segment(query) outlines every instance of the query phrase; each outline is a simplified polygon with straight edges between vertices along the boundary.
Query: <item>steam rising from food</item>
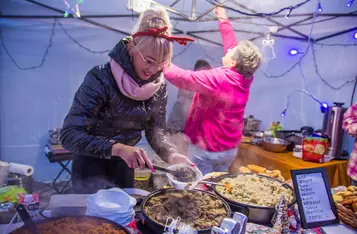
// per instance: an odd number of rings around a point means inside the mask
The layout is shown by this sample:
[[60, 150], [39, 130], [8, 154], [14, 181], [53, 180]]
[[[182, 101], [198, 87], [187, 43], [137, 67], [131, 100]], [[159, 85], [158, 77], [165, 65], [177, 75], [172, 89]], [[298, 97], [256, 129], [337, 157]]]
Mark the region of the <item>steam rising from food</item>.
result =
[[175, 191], [169, 192], [169, 191], [164, 194], [152, 197], [146, 204], [145, 208], [145, 213], [152, 219], [164, 225], [169, 217], [176, 219], [179, 217], [183, 223], [187, 224], [196, 229], [203, 229], [210, 228], [214, 226], [218, 226], [221, 222], [228, 214], [223, 202], [212, 195], [198, 191], [188, 191], [184, 190], [180, 192]]

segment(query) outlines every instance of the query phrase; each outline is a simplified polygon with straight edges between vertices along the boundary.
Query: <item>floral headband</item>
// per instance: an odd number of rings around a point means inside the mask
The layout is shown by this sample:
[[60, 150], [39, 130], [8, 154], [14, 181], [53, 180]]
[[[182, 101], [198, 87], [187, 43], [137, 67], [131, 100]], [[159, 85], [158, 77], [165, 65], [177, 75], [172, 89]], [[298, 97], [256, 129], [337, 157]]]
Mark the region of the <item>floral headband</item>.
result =
[[192, 42], [195, 40], [193, 39], [188, 37], [180, 36], [170, 36], [163, 33], [166, 32], [168, 28], [166, 25], [165, 27], [161, 28], [150, 28], [144, 31], [138, 32], [132, 35], [133, 38], [140, 36], [151, 36], [164, 38], [169, 41], [172, 42], [176, 41], [177, 42], [182, 45], [186, 46], [188, 41]]

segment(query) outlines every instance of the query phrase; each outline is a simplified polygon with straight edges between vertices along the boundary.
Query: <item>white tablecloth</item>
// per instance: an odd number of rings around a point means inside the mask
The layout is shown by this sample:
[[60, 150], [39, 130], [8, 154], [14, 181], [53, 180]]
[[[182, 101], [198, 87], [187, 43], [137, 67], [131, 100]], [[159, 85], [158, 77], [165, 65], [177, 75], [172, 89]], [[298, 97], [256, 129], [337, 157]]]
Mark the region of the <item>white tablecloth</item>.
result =
[[331, 234], [356, 234], [357, 232], [357, 230], [355, 230], [346, 225], [342, 224], [338, 224], [336, 225], [331, 225], [323, 227], [326, 233]]

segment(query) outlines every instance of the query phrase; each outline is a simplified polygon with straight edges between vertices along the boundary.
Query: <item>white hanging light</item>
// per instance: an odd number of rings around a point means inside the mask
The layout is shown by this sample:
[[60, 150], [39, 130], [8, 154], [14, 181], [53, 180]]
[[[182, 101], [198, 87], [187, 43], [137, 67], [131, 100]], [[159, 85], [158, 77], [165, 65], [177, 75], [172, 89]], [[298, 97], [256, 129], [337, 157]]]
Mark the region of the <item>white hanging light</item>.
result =
[[271, 33], [275, 33], [278, 31], [278, 27], [276, 26], [271, 26], [268, 28], [269, 32], [266, 37], [266, 38], [262, 40], [262, 51], [263, 61], [268, 61], [276, 58], [276, 55], [274, 49], [274, 39], [270, 37], [271, 35]]
[[268, 33], [265, 39], [262, 40], [262, 50], [261, 50], [263, 58], [263, 61], [268, 61], [273, 59], [276, 58], [276, 57], [273, 45], [274, 45], [274, 39], [270, 38], [270, 33]]
[[151, 4], [151, 1], [149, 0], [128, 0], [127, 8], [130, 10], [140, 13], [150, 8]]

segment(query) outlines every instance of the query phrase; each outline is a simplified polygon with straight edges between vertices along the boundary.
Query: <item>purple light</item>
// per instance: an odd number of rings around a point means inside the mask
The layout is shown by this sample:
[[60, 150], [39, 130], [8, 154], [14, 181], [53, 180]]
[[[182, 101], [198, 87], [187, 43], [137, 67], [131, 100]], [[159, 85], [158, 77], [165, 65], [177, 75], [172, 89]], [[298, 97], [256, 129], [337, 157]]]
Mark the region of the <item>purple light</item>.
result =
[[322, 102], [321, 104], [320, 102], [320, 107], [321, 113], [325, 113], [328, 108], [328, 104], [326, 102]]
[[298, 50], [294, 49], [291, 49], [289, 53], [291, 55], [295, 55], [299, 53]]
[[354, 38], [357, 39], [357, 31], [354, 35]]
[[354, 1], [355, 0], [351, 0], [347, 2], [347, 6], [350, 7], [353, 5]]
[[281, 113], [281, 117], [285, 117], [286, 115], [286, 111], [285, 110]]
[[323, 12], [323, 9], [321, 3], [319, 1], [318, 6], [318, 10], [316, 11], [320, 12]]

